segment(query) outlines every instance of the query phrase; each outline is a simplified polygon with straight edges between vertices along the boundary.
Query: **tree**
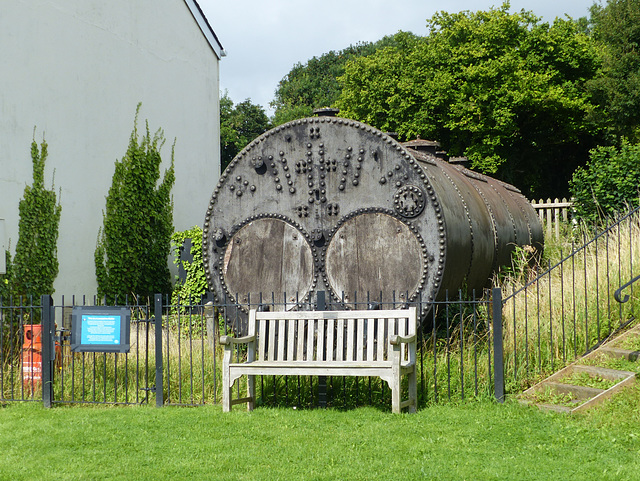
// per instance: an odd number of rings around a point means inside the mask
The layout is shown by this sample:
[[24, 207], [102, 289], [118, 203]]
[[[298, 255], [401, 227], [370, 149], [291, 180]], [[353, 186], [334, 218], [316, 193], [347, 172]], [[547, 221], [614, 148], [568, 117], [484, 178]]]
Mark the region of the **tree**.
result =
[[417, 40], [416, 36], [410, 33], [400, 32], [395, 35], [386, 37], [374, 43], [365, 42], [350, 46], [340, 51], [331, 51], [318, 57], [313, 57], [304, 64], [300, 63], [295, 64], [291, 70], [280, 82], [271, 105], [275, 110], [274, 125], [278, 125], [298, 118], [311, 116], [315, 109], [334, 106], [341, 93], [341, 86], [337, 79], [343, 75], [346, 64], [353, 59], [367, 56], [382, 48], [395, 45], [399, 42], [403, 42], [410, 37]]
[[591, 8], [591, 28], [594, 39], [600, 44], [604, 61], [598, 76], [587, 84], [589, 88], [604, 112], [598, 119], [606, 127], [610, 137], [610, 142], [618, 142], [624, 136], [632, 142], [640, 141], [640, 3], [636, 0], [608, 0], [605, 7], [595, 3]]
[[590, 221], [596, 221], [613, 216], [618, 212], [625, 211], [640, 204], [640, 144], [631, 144], [624, 140], [619, 149], [612, 146], [601, 146], [591, 151], [590, 158], [585, 167], [579, 167], [574, 173], [570, 183], [571, 191], [574, 202], [577, 217]]
[[111, 302], [117, 297], [129, 294], [147, 296], [157, 293], [170, 293], [171, 281], [167, 262], [170, 251], [170, 240], [173, 229], [173, 204], [170, 193], [175, 180], [174, 169], [174, 148], [171, 154], [171, 164], [160, 181], [161, 149], [165, 141], [161, 128], [151, 137], [147, 121], [145, 134], [138, 144], [137, 120], [141, 104], [136, 109], [134, 126], [126, 153], [123, 158], [115, 163], [115, 171], [106, 201], [103, 225], [98, 237], [95, 259], [98, 294]]
[[371, 124], [385, 131], [396, 131], [404, 141], [419, 136], [439, 141], [453, 155], [464, 155], [470, 159], [472, 167], [517, 185], [528, 195], [557, 195], [566, 190], [570, 175], [596, 141], [598, 132], [588, 119], [594, 108], [584, 87], [586, 80], [594, 78], [600, 60], [595, 45], [575, 21], [558, 19], [551, 25], [542, 22], [531, 12], [509, 13], [510, 4], [504, 3], [501, 8], [486, 11], [453, 13], [440, 12], [428, 21], [429, 34], [423, 41], [401, 43], [348, 63], [342, 78], [342, 93], [338, 103], [342, 115]]
[[258, 105], [252, 104], [250, 98], [234, 106], [233, 102], [225, 91], [220, 101], [221, 134], [221, 165], [223, 171], [239, 151], [241, 150], [253, 140], [270, 128], [270, 122], [263, 108]]
[[14, 295], [37, 296], [54, 293], [53, 285], [58, 273], [57, 245], [61, 207], [57, 200], [54, 189], [49, 190], [44, 187], [44, 173], [48, 152], [48, 146], [44, 138], [39, 149], [35, 139], [31, 144], [31, 155], [33, 167], [33, 182], [31, 186], [26, 186], [23, 199], [19, 202], [19, 234], [14, 259], [7, 266], [11, 274], [7, 284]]

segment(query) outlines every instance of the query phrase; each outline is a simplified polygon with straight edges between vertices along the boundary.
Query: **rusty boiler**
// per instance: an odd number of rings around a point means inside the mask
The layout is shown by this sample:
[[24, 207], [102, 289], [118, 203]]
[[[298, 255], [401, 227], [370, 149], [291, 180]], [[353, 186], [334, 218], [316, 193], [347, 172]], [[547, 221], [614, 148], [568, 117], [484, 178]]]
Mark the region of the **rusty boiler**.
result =
[[272, 293], [280, 303], [284, 292], [292, 310], [300, 303], [314, 304], [318, 290], [327, 292], [335, 302], [347, 309], [357, 293], [359, 302], [366, 299], [367, 293], [384, 304], [393, 301], [421, 303], [424, 316], [433, 301], [456, 295], [459, 288], [480, 289], [486, 287], [497, 267], [509, 263], [513, 247], [529, 245], [541, 250], [544, 234], [534, 209], [516, 187], [471, 171], [437, 153], [438, 143], [418, 140], [402, 144], [377, 129], [356, 121], [328, 116], [299, 119], [280, 126], [255, 139], [239, 153], [223, 173], [211, 197], [204, 224], [204, 262], [208, 284], [218, 299], [239, 303], [246, 312], [249, 303], [256, 305], [260, 295], [269, 303]]

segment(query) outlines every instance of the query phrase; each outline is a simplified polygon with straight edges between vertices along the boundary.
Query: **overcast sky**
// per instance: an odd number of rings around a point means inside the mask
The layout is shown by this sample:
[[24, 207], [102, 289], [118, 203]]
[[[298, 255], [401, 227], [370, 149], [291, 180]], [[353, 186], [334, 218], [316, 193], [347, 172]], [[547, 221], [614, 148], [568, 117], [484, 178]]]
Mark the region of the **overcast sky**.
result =
[[[227, 53], [220, 63], [221, 89], [227, 91], [236, 104], [250, 97], [252, 103], [262, 105], [270, 115], [269, 102], [273, 99], [278, 83], [297, 62], [305, 63], [308, 59], [364, 41], [373, 42], [401, 30], [420, 35], [426, 35], [426, 20], [438, 11], [487, 10], [493, 6], [501, 6], [500, 0], [451, 0], [446, 3], [432, 0], [296, 0], [197, 0]], [[512, 0], [511, 12], [526, 8], [550, 23], [557, 17], [562, 17], [566, 14], [574, 18], [587, 16], [589, 7], [597, 0], [539, 0], [532, 2]]]

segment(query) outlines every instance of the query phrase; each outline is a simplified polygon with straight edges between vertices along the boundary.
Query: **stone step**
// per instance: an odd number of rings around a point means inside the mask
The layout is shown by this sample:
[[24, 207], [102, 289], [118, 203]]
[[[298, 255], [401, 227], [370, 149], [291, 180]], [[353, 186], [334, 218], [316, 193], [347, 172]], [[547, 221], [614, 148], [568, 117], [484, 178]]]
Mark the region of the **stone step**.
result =
[[549, 388], [554, 392], [558, 394], [565, 394], [570, 395], [572, 400], [581, 401], [585, 401], [592, 398], [605, 391], [606, 390], [578, 385], [555, 382], [548, 382], [543, 385]]
[[612, 347], [603, 347], [598, 351], [605, 355], [612, 358], [623, 358], [630, 361], [634, 362], [638, 360], [640, 356], [640, 351], [637, 351]]
[[[640, 359], [640, 351], [633, 351], [617, 347], [627, 336], [640, 336], [640, 325], [637, 326], [605, 344], [574, 363], [569, 365], [528, 389], [520, 397], [521, 402], [535, 405], [541, 409], [567, 413], [571, 414], [585, 410], [599, 404], [626, 386], [635, 382], [636, 372], [616, 370], [595, 365], [578, 364], [578, 362], [591, 359], [596, 359], [601, 355], [627, 359], [633, 361]], [[617, 382], [607, 390], [564, 383], [563, 380], [573, 375], [575, 373], [586, 373], [592, 377], [596, 377]], [[549, 390], [558, 395], [570, 395], [573, 401], [560, 405], [544, 403], [534, 403], [535, 395]]]

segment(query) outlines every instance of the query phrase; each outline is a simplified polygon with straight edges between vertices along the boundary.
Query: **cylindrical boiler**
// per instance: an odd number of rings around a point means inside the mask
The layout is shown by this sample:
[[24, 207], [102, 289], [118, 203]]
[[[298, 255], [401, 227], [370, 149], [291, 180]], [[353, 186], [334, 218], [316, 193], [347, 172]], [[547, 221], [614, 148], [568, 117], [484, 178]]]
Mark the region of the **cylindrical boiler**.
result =
[[254, 304], [260, 293], [270, 299], [271, 293], [286, 294], [293, 309], [296, 301], [314, 302], [316, 291], [328, 291], [335, 301], [353, 302], [355, 292], [361, 301], [369, 293], [381, 302], [422, 302], [424, 315], [433, 301], [444, 298], [446, 290], [484, 288], [497, 266], [508, 263], [514, 246], [530, 245], [542, 249], [543, 232], [534, 209], [516, 188], [439, 158], [435, 151], [436, 143], [419, 140], [403, 144], [369, 125], [336, 117], [320, 117], [295, 120], [265, 133], [242, 150], [223, 173], [208, 206], [204, 226], [204, 260], [207, 280], [215, 295], [246, 306], [249, 297]]

